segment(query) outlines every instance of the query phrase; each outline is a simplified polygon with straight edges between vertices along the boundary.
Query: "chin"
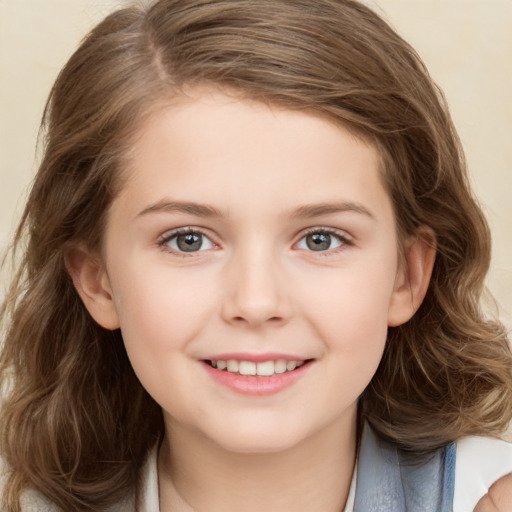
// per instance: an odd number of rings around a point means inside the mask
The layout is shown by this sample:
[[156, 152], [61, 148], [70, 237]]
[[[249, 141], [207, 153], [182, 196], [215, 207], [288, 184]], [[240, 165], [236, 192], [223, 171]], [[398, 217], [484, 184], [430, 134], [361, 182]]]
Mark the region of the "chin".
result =
[[211, 436], [220, 448], [229, 452], [240, 454], [270, 454], [283, 452], [288, 450], [299, 444], [302, 439], [298, 432], [295, 433], [289, 432], [279, 426], [268, 428], [258, 428], [250, 427], [244, 428], [238, 425], [237, 428], [230, 428], [224, 434]]

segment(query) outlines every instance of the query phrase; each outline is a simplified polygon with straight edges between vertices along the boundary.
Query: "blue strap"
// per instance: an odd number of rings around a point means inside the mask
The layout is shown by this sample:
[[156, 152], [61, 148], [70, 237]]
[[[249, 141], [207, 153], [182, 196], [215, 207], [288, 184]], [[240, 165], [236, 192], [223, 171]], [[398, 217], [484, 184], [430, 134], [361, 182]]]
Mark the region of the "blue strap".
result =
[[453, 443], [436, 451], [427, 459], [420, 462], [413, 462], [410, 454], [405, 453], [396, 446], [377, 437], [369, 426], [365, 425], [362, 436], [358, 459], [356, 492], [354, 512], [452, 512], [453, 501], [456, 445]]

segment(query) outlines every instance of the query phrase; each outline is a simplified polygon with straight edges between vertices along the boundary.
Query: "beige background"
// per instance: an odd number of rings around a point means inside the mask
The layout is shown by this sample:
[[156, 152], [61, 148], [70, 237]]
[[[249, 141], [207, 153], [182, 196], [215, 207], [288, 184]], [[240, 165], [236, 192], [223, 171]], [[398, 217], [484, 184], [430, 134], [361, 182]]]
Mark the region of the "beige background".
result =
[[[491, 224], [494, 235], [494, 254], [489, 286], [501, 305], [500, 312], [502, 319], [512, 329], [512, 51], [512, 0], [369, 0], [422, 55], [433, 76], [445, 91], [466, 150], [473, 182]], [[38, 126], [47, 94], [59, 70], [88, 29], [123, 0], [0, 0], [0, 250], [7, 245], [23, 205], [23, 199], [37, 165], [35, 148]]]

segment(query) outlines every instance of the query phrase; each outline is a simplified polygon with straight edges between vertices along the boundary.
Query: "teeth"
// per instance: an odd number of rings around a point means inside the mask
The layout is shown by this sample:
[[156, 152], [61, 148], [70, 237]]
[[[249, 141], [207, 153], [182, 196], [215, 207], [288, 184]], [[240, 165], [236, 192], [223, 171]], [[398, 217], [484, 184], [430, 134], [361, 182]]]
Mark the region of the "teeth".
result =
[[273, 361], [268, 361], [264, 362], [258, 362], [257, 365], [257, 374], [261, 376], [270, 376], [274, 374], [275, 372], [275, 365]]
[[286, 363], [286, 367], [287, 371], [291, 371], [295, 369], [297, 364], [295, 361], [289, 361]]
[[247, 361], [240, 361], [238, 365], [238, 370], [241, 375], [256, 375], [256, 363]]
[[274, 362], [274, 369], [275, 373], [280, 374], [286, 372], [286, 361], [281, 359]]
[[234, 360], [228, 360], [227, 363], [227, 371], [234, 373], [238, 373], [239, 368], [239, 364], [238, 361]]
[[303, 365], [305, 361], [286, 361], [282, 359], [278, 359], [280, 360], [260, 362], [257, 363], [250, 361], [226, 360], [212, 360], [211, 365], [219, 370], [226, 370], [231, 373], [238, 373], [241, 375], [253, 376], [251, 375], [266, 376], [271, 376], [275, 374], [281, 374], [296, 369]]

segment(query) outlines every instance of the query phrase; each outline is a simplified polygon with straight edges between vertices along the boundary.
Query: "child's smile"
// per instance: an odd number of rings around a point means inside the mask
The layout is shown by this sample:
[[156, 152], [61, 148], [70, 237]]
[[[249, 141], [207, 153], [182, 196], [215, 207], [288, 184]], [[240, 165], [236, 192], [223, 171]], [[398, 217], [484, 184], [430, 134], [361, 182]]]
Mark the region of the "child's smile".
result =
[[472, 192], [463, 150], [444, 95], [413, 47], [362, 0], [150, 0], [121, 3], [86, 35], [57, 76], [44, 109], [37, 154], [38, 169], [0, 271], [10, 282], [0, 304], [0, 510], [137, 510], [141, 512], [323, 512], [504, 509], [512, 500], [512, 445], [489, 437], [505, 436], [512, 420], [512, 356], [507, 329], [482, 301], [491, 254], [490, 227]]
[[103, 283], [115, 306], [103, 324], [111, 328], [120, 325], [129, 356], [141, 383], [163, 408], [167, 429], [195, 432], [231, 451], [258, 452], [283, 450], [324, 431], [354, 432], [357, 399], [375, 373], [385, 344], [388, 325], [404, 322], [412, 313], [406, 280], [398, 265], [397, 239], [392, 206], [381, 180], [377, 150], [334, 123], [310, 113], [288, 111], [205, 90], [160, 111], [143, 126], [126, 170], [127, 182], [111, 208], [105, 238], [106, 272]]

